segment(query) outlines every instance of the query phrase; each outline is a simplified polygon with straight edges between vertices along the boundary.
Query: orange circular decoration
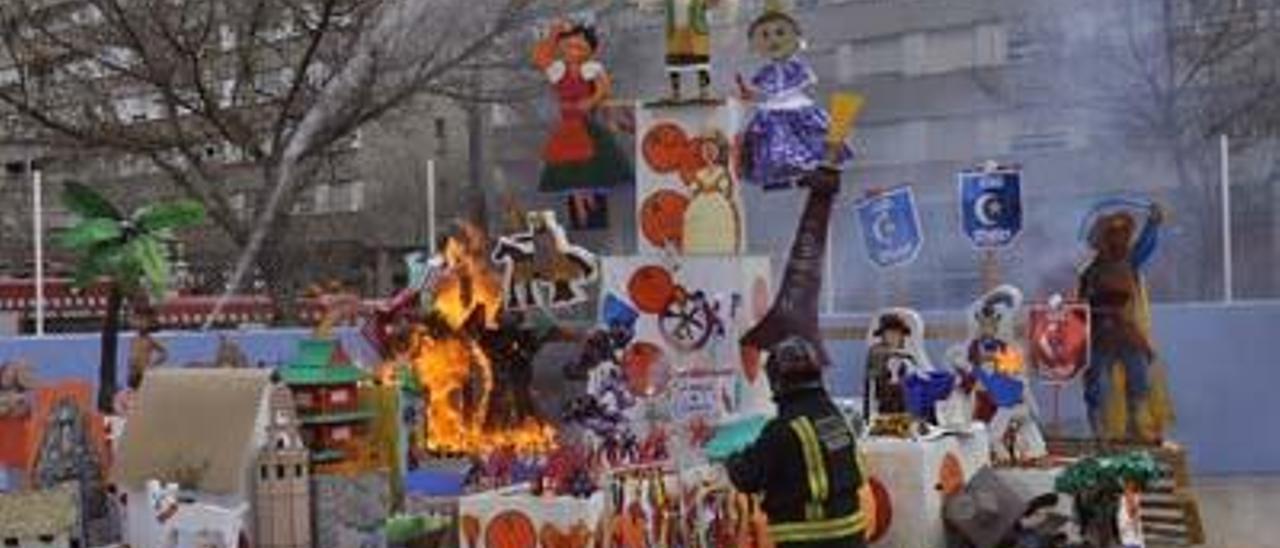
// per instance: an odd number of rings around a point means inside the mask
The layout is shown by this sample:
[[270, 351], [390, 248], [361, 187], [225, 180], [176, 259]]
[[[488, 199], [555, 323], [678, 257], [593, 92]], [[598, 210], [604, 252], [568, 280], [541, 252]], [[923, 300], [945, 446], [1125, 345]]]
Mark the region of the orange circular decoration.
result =
[[684, 130], [677, 124], [672, 122], [661, 122], [652, 126], [646, 131], [641, 143], [642, 155], [649, 168], [658, 173], [663, 174], [675, 171], [683, 164], [688, 148], [688, 137]]
[[963, 467], [959, 458], [953, 453], [948, 452], [944, 457], [939, 472], [938, 488], [944, 497], [958, 493], [963, 489], [965, 483]]
[[500, 513], [490, 520], [486, 528], [485, 545], [490, 548], [537, 548], [538, 542], [538, 536], [533, 522], [521, 512], [511, 510]]
[[669, 371], [662, 348], [650, 342], [640, 341], [632, 344], [624, 352], [622, 360], [623, 370], [628, 389], [631, 393], [639, 397], [649, 397], [660, 393], [664, 390], [669, 379]]
[[647, 195], [641, 207], [640, 216], [641, 230], [642, 234], [649, 243], [658, 247], [665, 247], [669, 243], [674, 244], [677, 249], [682, 248], [685, 212], [688, 206], [689, 198], [673, 190], [660, 190]]
[[664, 267], [652, 265], [639, 268], [632, 274], [627, 287], [631, 300], [640, 311], [649, 314], [658, 314], [665, 311], [676, 295], [676, 285], [673, 277]]
[[888, 492], [882, 483], [875, 477], [869, 477], [859, 491], [860, 507], [866, 518], [867, 528], [865, 534], [867, 544], [875, 543], [883, 538], [888, 531], [892, 522], [892, 505]]

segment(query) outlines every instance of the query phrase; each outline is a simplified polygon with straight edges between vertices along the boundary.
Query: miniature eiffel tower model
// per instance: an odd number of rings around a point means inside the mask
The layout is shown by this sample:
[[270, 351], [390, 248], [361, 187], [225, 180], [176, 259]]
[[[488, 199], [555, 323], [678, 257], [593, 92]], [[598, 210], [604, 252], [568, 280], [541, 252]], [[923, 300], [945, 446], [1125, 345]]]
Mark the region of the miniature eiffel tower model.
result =
[[[793, 242], [781, 285], [774, 302], [765, 317], [741, 339], [743, 345], [765, 351], [789, 337], [796, 336], [804, 339], [817, 351], [819, 360], [824, 367], [830, 363], [819, 329], [819, 304], [831, 211], [839, 189], [841, 172], [833, 168], [822, 167], [803, 181], [809, 191]], [[852, 129], [852, 125], [862, 107], [861, 96], [840, 94], [832, 98], [832, 124], [827, 140], [828, 165], [834, 165], [841, 145]]]

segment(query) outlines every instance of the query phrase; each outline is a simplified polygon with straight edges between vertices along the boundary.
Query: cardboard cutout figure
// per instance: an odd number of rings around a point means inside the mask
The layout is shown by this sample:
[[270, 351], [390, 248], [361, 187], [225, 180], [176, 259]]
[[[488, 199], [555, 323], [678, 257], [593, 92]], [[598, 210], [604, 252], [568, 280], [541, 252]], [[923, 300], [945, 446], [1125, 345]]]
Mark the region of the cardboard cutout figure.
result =
[[[744, 177], [751, 184], [759, 185], [768, 190], [788, 188], [823, 162], [826, 154], [826, 139], [830, 121], [825, 111], [808, 95], [817, 84], [817, 76], [809, 65], [798, 54], [803, 47], [800, 24], [787, 13], [778, 1], [768, 1], [764, 12], [750, 24], [748, 36], [752, 50], [768, 62], [746, 82], [740, 76], [738, 81], [743, 99], [755, 102], [755, 110], [745, 131], [741, 157]], [[841, 142], [836, 163], [840, 167], [853, 157], [852, 150]]]
[[534, 305], [554, 309], [574, 306], [587, 301], [587, 287], [598, 280], [598, 262], [594, 254], [570, 242], [552, 211], [540, 211], [527, 214], [528, 232], [501, 237], [492, 251], [492, 261], [504, 265], [504, 290], [506, 309], [516, 311], [525, 310]]
[[1055, 294], [1047, 303], [1035, 303], [1030, 306], [1028, 321], [1028, 336], [1031, 364], [1041, 379], [1049, 383], [1064, 384], [1070, 381], [1088, 365], [1090, 329], [1088, 304], [1075, 302], [1069, 303]]
[[[1127, 439], [1158, 443], [1172, 420], [1172, 409], [1150, 334], [1149, 302], [1141, 272], [1153, 256], [1157, 246], [1158, 230], [1163, 221], [1163, 209], [1155, 203], [1119, 201], [1101, 203], [1089, 217], [1093, 221], [1086, 235], [1094, 255], [1080, 274], [1078, 295], [1090, 305], [1091, 325], [1090, 364], [1084, 375], [1086, 404], [1095, 436], [1107, 439]], [[1134, 213], [1141, 213], [1145, 208], [1146, 222], [1138, 229]]]
[[728, 138], [718, 131], [712, 131], [708, 135], [693, 139], [689, 144], [691, 149], [689, 153], [698, 159], [693, 168], [680, 174], [690, 189], [691, 197], [684, 212], [683, 251], [689, 254], [734, 254], [740, 249], [742, 233], [741, 218], [736, 201], [735, 181], [729, 169], [730, 145]]
[[965, 372], [966, 386], [972, 389], [980, 388], [984, 399], [995, 407], [990, 418], [990, 442], [996, 459], [1007, 462], [1041, 458], [1047, 454], [1045, 443], [1037, 422], [1037, 409], [1023, 352], [1014, 333], [1015, 322], [1022, 305], [1022, 293], [1017, 289], [1007, 284], [994, 289], [975, 302], [969, 309], [971, 335], [962, 359], [956, 365]]
[[682, 74], [694, 71], [698, 80], [698, 100], [712, 100], [710, 67], [711, 51], [710, 22], [709, 11], [718, 6], [720, 0], [662, 0], [665, 13], [665, 64], [670, 83], [670, 95], [667, 102], [677, 103], [682, 101]]
[[546, 75], [553, 87], [560, 109], [560, 119], [543, 150], [544, 167], [538, 188], [545, 192], [607, 188], [630, 181], [632, 176], [629, 162], [605, 125], [596, 121], [596, 111], [611, 94], [611, 80], [605, 68], [596, 58], [600, 45], [595, 29], [586, 25], [560, 21], [553, 25], [546, 37], [539, 41], [533, 52], [533, 64]]
[[866, 364], [866, 376], [864, 382], [864, 412], [873, 419], [880, 415], [909, 413], [918, 420], [930, 424], [937, 424], [936, 405], [951, 395], [956, 379], [951, 372], [934, 367], [923, 345], [924, 326], [919, 314], [910, 309], [894, 308], [880, 312], [867, 337], [869, 349]]

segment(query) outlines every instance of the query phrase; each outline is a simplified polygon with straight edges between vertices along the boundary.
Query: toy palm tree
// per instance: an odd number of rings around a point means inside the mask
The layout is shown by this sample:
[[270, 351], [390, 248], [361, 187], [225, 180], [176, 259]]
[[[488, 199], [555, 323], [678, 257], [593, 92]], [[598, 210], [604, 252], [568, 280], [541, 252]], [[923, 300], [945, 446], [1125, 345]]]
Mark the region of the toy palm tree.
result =
[[99, 377], [98, 408], [105, 413], [110, 413], [117, 386], [117, 350], [122, 311], [125, 299], [145, 292], [156, 299], [164, 294], [170, 281], [170, 266], [165, 244], [175, 230], [197, 224], [203, 220], [204, 210], [198, 203], [186, 200], [154, 204], [140, 208], [126, 216], [102, 195], [85, 185], [74, 182], [66, 182], [63, 195], [64, 204], [79, 221], [60, 235], [60, 245], [74, 252], [78, 257], [76, 284], [82, 286], [104, 278], [109, 284], [106, 318], [103, 322]]

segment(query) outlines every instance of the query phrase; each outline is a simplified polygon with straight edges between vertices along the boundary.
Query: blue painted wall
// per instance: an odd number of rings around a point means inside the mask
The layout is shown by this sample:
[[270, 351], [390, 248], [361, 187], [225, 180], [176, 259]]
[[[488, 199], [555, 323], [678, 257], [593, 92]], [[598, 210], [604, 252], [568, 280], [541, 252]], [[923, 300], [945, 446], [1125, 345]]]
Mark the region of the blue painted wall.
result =
[[[1201, 474], [1280, 473], [1280, 438], [1275, 421], [1280, 411], [1280, 302], [1232, 305], [1157, 305], [1153, 311], [1153, 329], [1158, 349], [1167, 366], [1177, 417], [1172, 439], [1188, 449], [1192, 469]], [[835, 393], [852, 396], [860, 389], [866, 345], [861, 342], [841, 341], [830, 346], [837, 363], [828, 380]], [[1065, 387], [1058, 396], [1060, 418], [1069, 432], [1085, 431], [1084, 405], [1079, 382]], [[1054, 396], [1050, 388], [1037, 386], [1042, 419], [1052, 416]], [[929, 350], [936, 364], [941, 362], [944, 350], [953, 342], [930, 341]], [[829, 324], [849, 323], [858, 318], [831, 318]], [[949, 319], [926, 314], [926, 322]], [[963, 321], [959, 315], [951, 315], [952, 322]]]
[[[1275, 418], [1280, 416], [1280, 364], [1275, 351], [1280, 348], [1280, 303], [1250, 303], [1231, 306], [1209, 305], [1167, 305], [1154, 308], [1155, 337], [1169, 370], [1171, 389], [1177, 406], [1178, 420], [1173, 438], [1188, 448], [1194, 471], [1204, 474], [1255, 473], [1280, 473], [1280, 444]], [[0, 361], [23, 357], [36, 365], [41, 379], [81, 378], [96, 379], [98, 339], [91, 335], [68, 335], [43, 338], [0, 338]], [[307, 335], [307, 330], [229, 331], [224, 334], [238, 342], [252, 361], [275, 365], [291, 359], [298, 340]], [[862, 376], [865, 345], [859, 341], [834, 341], [829, 346], [837, 364], [828, 377], [834, 393], [854, 396]], [[159, 336], [170, 349], [172, 363], [211, 360], [217, 346], [217, 336], [194, 333], [164, 333]], [[560, 361], [569, 357], [569, 348], [550, 348], [539, 361], [535, 384], [545, 393], [556, 389]], [[1061, 420], [1070, 428], [1082, 428], [1084, 412], [1078, 384], [1065, 388], [1059, 396]], [[373, 356], [355, 332], [348, 330], [338, 332], [350, 352], [367, 361]], [[1039, 399], [1043, 417], [1051, 416], [1053, 396], [1047, 388], [1041, 387]], [[828, 325], [865, 325], [865, 317], [827, 318]], [[938, 363], [949, 341], [932, 341], [929, 347]], [[926, 322], [961, 321], [960, 315], [927, 315]], [[124, 375], [124, 354], [132, 335], [123, 335], [121, 343], [121, 381]]]

